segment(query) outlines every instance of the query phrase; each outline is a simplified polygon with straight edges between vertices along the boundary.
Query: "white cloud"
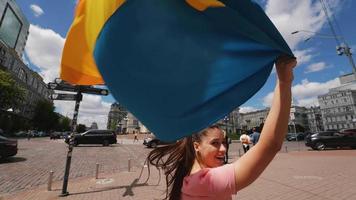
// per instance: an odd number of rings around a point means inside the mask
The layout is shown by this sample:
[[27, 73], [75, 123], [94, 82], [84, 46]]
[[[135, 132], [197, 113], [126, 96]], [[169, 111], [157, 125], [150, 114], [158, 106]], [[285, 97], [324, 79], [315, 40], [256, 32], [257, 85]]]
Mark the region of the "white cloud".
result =
[[62, 51], [64, 45], [65, 39], [63, 38], [57, 33], [50, 29], [46, 29], [36, 25], [31, 24], [30, 27], [29, 35], [25, 50], [25, 51], [30, 62], [35, 65], [40, 69], [40, 74], [44, 79], [45, 82], [53, 81], [55, 78], [59, 77], [59, 69]]
[[44, 15], [44, 13], [43, 9], [39, 6], [35, 4], [31, 4], [30, 7], [30, 8], [35, 16], [38, 17], [42, 15], [43, 13]]
[[[108, 114], [110, 110], [111, 103], [103, 101], [101, 96], [92, 95], [88, 95], [84, 94], [83, 96], [83, 100], [80, 105], [78, 117], [78, 123], [84, 124], [88, 127], [93, 123], [91, 122], [95, 122], [97, 123], [99, 128], [102, 129], [106, 129], [107, 125], [107, 122]], [[55, 101], [54, 100], [57, 111], [70, 118], [74, 117], [73, 116], [75, 103], [74, 102], [64, 101]]]
[[304, 50], [295, 50], [294, 53], [297, 58], [298, 64], [299, 65], [306, 63], [308, 63], [313, 58], [312, 53], [312, 49], [306, 49]]
[[[322, 7], [319, 1], [309, 0], [268, 0], [267, 2], [265, 11], [270, 18], [286, 40], [292, 49], [294, 49], [302, 42], [306, 39], [316, 34], [314, 33], [309, 33], [301, 32], [297, 34], [290, 34], [294, 31], [301, 30], [305, 30], [315, 32], [319, 32], [326, 21], [325, 15], [322, 9]], [[333, 11], [336, 12], [340, 9], [340, 5], [342, 4], [342, 0], [329, 0], [328, 4]], [[329, 14], [332, 14], [331, 9]]]
[[248, 106], [244, 106], [246, 107], [240, 107], [239, 112], [241, 113], [245, 113], [252, 112], [258, 110], [260, 110], [254, 107]]
[[322, 62], [317, 62], [319, 63], [316, 63], [309, 65], [306, 69], [305, 73], [309, 73], [321, 71], [325, 69], [326, 67], [327, 69], [327, 67], [326, 63]]
[[[334, 88], [340, 86], [339, 78], [335, 78], [326, 82], [310, 82], [306, 79], [302, 80], [302, 82], [292, 87], [292, 93], [295, 106], [296, 105], [302, 106], [306, 106], [308, 107], [313, 105], [313, 106], [318, 104], [317, 97], [317, 96], [325, 94], [329, 91], [330, 88]], [[273, 96], [273, 92], [270, 92], [268, 95], [263, 98], [263, 105], [267, 107], [271, 105]]]
[[290, 0], [268, 0], [266, 7], [266, 12], [288, 43], [293, 50], [300, 42], [305, 40], [308, 36], [304, 34], [292, 35], [291, 32], [298, 30], [302, 30], [319, 31], [324, 23], [324, 15], [321, 11], [320, 5], [316, 3], [312, 4], [312, 0], [304, 0], [300, 1]]
[[263, 98], [263, 105], [266, 107], [270, 107], [272, 103], [273, 97], [274, 92], [270, 92], [268, 95]]

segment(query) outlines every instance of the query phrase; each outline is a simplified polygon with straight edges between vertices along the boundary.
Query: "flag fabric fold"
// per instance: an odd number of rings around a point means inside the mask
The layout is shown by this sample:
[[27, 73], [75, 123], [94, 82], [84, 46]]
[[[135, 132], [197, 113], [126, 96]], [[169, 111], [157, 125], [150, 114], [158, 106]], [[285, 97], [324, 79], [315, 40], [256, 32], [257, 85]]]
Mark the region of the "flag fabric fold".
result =
[[287, 44], [273, 24], [257, 4], [249, 0], [228, 1], [224, 0], [174, 0], [166, 1], [162, 0], [142, 1], [135, 0], [119, 1], [108, 0], [104, 1], [88, 0], [81, 0], [78, 6], [76, 16], [68, 35], [63, 53], [61, 78], [75, 84], [101, 84], [105, 82], [116, 100], [130, 111], [158, 137], [163, 140], [172, 141], [194, 133], [217, 121], [242, 104], [257, 92], [267, 80], [276, 58], [282, 54], [293, 55]]

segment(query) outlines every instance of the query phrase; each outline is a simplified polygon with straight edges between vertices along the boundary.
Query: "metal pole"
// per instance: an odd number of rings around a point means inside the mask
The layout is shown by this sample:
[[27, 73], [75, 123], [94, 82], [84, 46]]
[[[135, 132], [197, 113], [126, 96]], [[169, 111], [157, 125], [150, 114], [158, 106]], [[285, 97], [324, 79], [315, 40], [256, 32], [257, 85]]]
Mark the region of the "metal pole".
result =
[[68, 147], [68, 151], [67, 156], [65, 170], [63, 181], [63, 183], [62, 192], [60, 196], [66, 196], [70, 193], [67, 190], [69, 175], [71, 162], [72, 154], [74, 144], [74, 133], [76, 128], [77, 122], [78, 113], [81, 99], [82, 95], [80, 89], [77, 93], [76, 103], [75, 106], [72, 123], [72, 133], [71, 133]]
[[225, 123], [225, 128], [226, 134], [225, 141], [226, 145], [225, 160], [225, 164], [229, 163], [228, 162], [228, 155], [229, 145], [228, 136], [228, 132], [227, 123], [228, 119], [227, 117], [224, 119]]
[[47, 188], [48, 191], [51, 191], [52, 187], [52, 183], [53, 177], [54, 172], [52, 171], [50, 171], [49, 176]]
[[345, 55], [347, 56], [352, 67], [355, 78], [356, 76], [356, 67], [353, 59], [352, 54], [350, 50], [350, 49], [346, 43], [344, 47], [343, 47]]
[[99, 163], [96, 163], [96, 169], [95, 178], [98, 179], [99, 169]]

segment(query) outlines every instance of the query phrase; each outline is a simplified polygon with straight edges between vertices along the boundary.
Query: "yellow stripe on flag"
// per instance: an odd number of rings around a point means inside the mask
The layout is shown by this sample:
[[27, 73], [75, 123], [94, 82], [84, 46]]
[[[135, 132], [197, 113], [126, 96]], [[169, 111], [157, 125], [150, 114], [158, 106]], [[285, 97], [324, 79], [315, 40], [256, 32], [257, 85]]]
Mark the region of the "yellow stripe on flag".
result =
[[225, 7], [225, 5], [221, 2], [217, 0], [186, 0], [187, 3], [194, 8], [200, 11], [203, 11], [210, 7]]
[[80, 0], [78, 3], [75, 17], [67, 36], [62, 55], [60, 78], [73, 84], [84, 85], [105, 84], [96, 66], [93, 54], [97, 37], [108, 19], [126, 0]]

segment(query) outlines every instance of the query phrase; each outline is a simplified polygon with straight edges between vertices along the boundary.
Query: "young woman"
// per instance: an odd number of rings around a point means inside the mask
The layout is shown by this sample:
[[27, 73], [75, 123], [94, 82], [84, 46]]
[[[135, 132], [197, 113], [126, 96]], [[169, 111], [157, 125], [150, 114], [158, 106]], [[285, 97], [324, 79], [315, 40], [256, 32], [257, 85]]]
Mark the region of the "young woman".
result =
[[222, 130], [217, 126], [211, 126], [200, 132], [185, 138], [172, 145], [164, 146], [154, 149], [148, 156], [149, 163], [157, 167], [161, 167], [165, 172], [167, 185], [167, 198], [171, 200], [185, 200], [198, 199], [211, 200], [215, 199], [224, 200], [231, 199], [231, 195], [247, 186], [257, 179], [281, 148], [287, 130], [291, 101], [291, 89], [293, 77], [293, 68], [296, 64], [296, 60], [282, 55], [276, 62], [276, 69], [278, 78], [275, 89], [272, 106], [264, 125], [259, 142], [238, 160], [231, 164], [223, 165], [226, 149], [224, 136]]

